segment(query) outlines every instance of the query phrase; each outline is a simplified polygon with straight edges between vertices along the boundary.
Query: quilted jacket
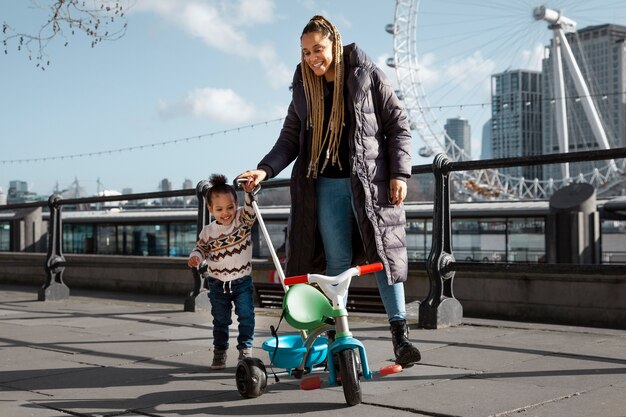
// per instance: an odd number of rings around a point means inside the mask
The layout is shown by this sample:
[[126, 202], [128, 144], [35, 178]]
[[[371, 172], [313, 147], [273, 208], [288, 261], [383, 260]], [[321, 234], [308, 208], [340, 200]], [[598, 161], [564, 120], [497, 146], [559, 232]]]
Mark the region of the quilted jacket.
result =
[[[392, 205], [389, 201], [389, 182], [391, 178], [408, 179], [411, 171], [411, 137], [408, 119], [401, 103], [384, 74], [360, 48], [353, 44], [344, 47], [344, 54], [350, 126], [350, 176], [357, 215], [358, 228], [354, 227], [354, 264], [368, 263], [382, 261], [390, 283], [406, 281], [408, 267], [407, 259], [405, 225], [406, 221], [404, 207]], [[268, 178], [274, 177], [295, 160], [291, 176], [291, 211], [288, 226], [286, 276], [309, 273], [323, 273], [325, 268], [323, 245], [317, 228], [315, 180], [306, 176], [310, 152], [310, 133], [306, 128], [307, 112], [300, 66], [298, 64], [293, 81], [292, 101], [278, 139], [272, 149], [261, 161], [258, 166], [268, 172]]]

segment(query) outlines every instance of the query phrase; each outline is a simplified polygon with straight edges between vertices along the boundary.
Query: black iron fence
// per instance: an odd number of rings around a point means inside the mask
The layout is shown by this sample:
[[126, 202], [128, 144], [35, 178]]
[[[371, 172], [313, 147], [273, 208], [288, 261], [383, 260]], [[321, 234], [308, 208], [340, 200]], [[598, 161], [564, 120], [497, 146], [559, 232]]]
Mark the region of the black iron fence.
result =
[[481, 272], [511, 272], [516, 270], [528, 273], [546, 274], [548, 272], [555, 274], [603, 274], [626, 273], [626, 265], [600, 265], [554, 264], [518, 265], [510, 263], [495, 263], [479, 264], [471, 262], [457, 262], [453, 254], [450, 206], [450, 197], [451, 173], [463, 171], [575, 162], [618, 159], [626, 157], [626, 148], [608, 150], [543, 155], [528, 157], [494, 159], [490, 160], [454, 162], [443, 153], [435, 156], [432, 166], [427, 165], [415, 166], [412, 171], [413, 174], [427, 173], [432, 172], [435, 179], [435, 188], [433, 218], [432, 245], [431, 251], [425, 265], [429, 279], [429, 293], [419, 306], [419, 326], [423, 328], [434, 328], [460, 324], [462, 317], [462, 305], [454, 296], [454, 275], [456, 271]]
[[[413, 166], [412, 174], [433, 174], [435, 179], [433, 217], [432, 246], [426, 262], [410, 262], [410, 269], [426, 269], [429, 280], [429, 291], [427, 296], [419, 305], [419, 325], [425, 329], [460, 324], [462, 317], [462, 306], [454, 295], [454, 274], [459, 271], [478, 272], [522, 272], [532, 274], [595, 274], [599, 275], [626, 274], [626, 265], [534, 264], [518, 264], [505, 262], [481, 263], [456, 261], [453, 252], [450, 208], [451, 204], [451, 174], [455, 172], [525, 166], [626, 158], [626, 148], [608, 150], [579, 152], [516, 158], [507, 158], [477, 161], [452, 161], [444, 154], [436, 155], [432, 164]], [[195, 189], [124, 195], [66, 199], [58, 195], [51, 195], [47, 202], [20, 203], [1, 206], [0, 210], [13, 210], [25, 208], [48, 207], [50, 211], [47, 252], [45, 265], [46, 281], [38, 293], [38, 300], [57, 300], [69, 297], [69, 289], [63, 281], [63, 272], [68, 263], [63, 255], [62, 242], [62, 207], [100, 203], [191, 196], [198, 196], [197, 233], [210, 219], [203, 196], [209, 186], [208, 181], [200, 181]], [[200, 297], [204, 285], [201, 273], [194, 271], [194, 286], [185, 304], [186, 310], [194, 311], [200, 303], [206, 303], [206, 297]], [[271, 180], [264, 183], [266, 189], [285, 187], [289, 186], [289, 180]]]

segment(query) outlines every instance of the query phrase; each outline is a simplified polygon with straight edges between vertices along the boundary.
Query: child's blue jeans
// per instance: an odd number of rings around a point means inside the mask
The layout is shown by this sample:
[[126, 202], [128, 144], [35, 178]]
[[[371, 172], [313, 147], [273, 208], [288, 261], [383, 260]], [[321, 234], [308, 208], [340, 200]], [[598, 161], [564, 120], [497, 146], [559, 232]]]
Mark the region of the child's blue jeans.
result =
[[255, 323], [255, 317], [253, 295], [253, 284], [251, 276], [246, 276], [229, 282], [225, 282], [211, 277], [208, 278], [209, 296], [211, 304], [211, 313], [213, 317], [213, 344], [215, 349], [226, 350], [229, 345], [229, 327], [232, 323], [232, 307], [233, 304], [238, 321], [237, 350], [252, 348]]

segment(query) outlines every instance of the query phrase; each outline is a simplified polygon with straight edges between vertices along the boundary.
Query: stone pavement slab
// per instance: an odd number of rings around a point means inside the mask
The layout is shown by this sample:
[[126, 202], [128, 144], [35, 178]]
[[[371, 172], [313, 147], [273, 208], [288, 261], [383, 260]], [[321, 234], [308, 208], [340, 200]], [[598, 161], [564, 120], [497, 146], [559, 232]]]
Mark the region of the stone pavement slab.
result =
[[[2, 286], [0, 290], [0, 417], [27, 416], [185, 416], [218, 415], [234, 416], [291, 415], [375, 416], [486, 417], [626, 416], [626, 331], [484, 320], [466, 318], [463, 325], [445, 329], [429, 330], [412, 328], [410, 338], [420, 346], [423, 357], [421, 363], [398, 374], [362, 382], [363, 403], [354, 407], [346, 406], [341, 387], [327, 387], [327, 373], [318, 373], [326, 383], [321, 390], [300, 391], [298, 379], [281, 374], [277, 382], [269, 372], [267, 392], [255, 399], [244, 399], [238, 394], [234, 379], [237, 351], [231, 347], [226, 370], [212, 371], [208, 368], [212, 355], [210, 314], [183, 312], [183, 300], [175, 298], [73, 290], [70, 299], [54, 302], [37, 302], [37, 288]], [[353, 334], [365, 344], [371, 369], [375, 371], [392, 362], [391, 339], [386, 319], [380, 315], [353, 314], [350, 319]], [[253, 355], [269, 365], [269, 354], [261, 349], [261, 343], [270, 337], [270, 326], [279, 324], [279, 311], [258, 309]], [[282, 333], [294, 332], [284, 321], [278, 330]]]

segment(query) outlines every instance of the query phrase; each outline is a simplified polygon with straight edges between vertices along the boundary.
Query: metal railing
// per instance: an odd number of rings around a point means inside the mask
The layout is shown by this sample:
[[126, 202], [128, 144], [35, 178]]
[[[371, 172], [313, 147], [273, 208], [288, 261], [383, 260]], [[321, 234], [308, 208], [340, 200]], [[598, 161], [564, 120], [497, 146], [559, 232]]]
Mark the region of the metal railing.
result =
[[68, 263], [63, 254], [62, 240], [63, 236], [62, 219], [62, 206], [83, 205], [94, 203], [141, 200], [157, 198], [163, 198], [195, 195], [196, 191], [192, 189], [109, 196], [103, 196], [80, 198], [64, 199], [58, 194], [51, 195], [47, 202], [43, 201], [2, 205], [1, 210], [8, 210], [28, 208], [48, 207], [49, 211], [47, 255], [44, 267], [46, 274], [46, 280], [38, 293], [38, 300], [43, 301], [64, 299], [69, 297], [69, 289], [63, 280], [63, 272]]
[[[450, 180], [450, 175], [459, 171], [503, 168], [511, 167], [626, 158], [626, 148], [608, 150], [579, 152], [526, 157], [454, 162], [444, 154], [436, 155], [432, 164], [412, 166], [412, 174], [433, 174], [435, 182], [433, 217], [432, 246], [426, 262], [410, 262], [410, 268], [426, 269], [429, 280], [429, 291], [427, 296], [419, 305], [419, 327], [432, 328], [460, 324], [462, 316], [462, 306], [454, 295], [454, 274], [461, 271], [474, 272], [522, 272], [530, 274], [626, 274], [626, 265], [535, 264], [460, 262], [455, 260], [452, 247]], [[209, 222], [210, 218], [204, 199], [204, 195], [209, 185], [208, 181], [200, 181], [194, 189], [149, 193], [67, 199], [55, 194], [50, 197], [47, 202], [35, 202], [4, 205], [0, 209], [5, 210], [25, 208], [48, 207], [50, 211], [50, 219], [48, 225], [48, 246], [45, 266], [46, 280], [38, 295], [39, 300], [57, 300], [69, 297], [69, 290], [63, 281], [63, 272], [68, 263], [63, 255], [62, 246], [62, 206], [75, 205], [196, 195], [198, 202], [197, 233]], [[205, 297], [200, 297], [204, 287], [203, 275], [193, 271], [194, 287], [185, 303], [185, 310], [193, 311], [207, 301]], [[289, 180], [270, 180], [263, 183], [266, 189], [285, 187], [289, 186]]]
[[453, 256], [450, 205], [450, 177], [452, 173], [460, 171], [552, 164], [586, 161], [619, 159], [626, 157], [626, 147], [608, 150], [577, 152], [526, 157], [506, 158], [487, 160], [454, 162], [443, 153], [436, 155], [432, 164], [412, 167], [412, 174], [433, 173], [435, 181], [435, 190], [433, 216], [432, 247], [426, 263], [426, 268], [429, 280], [429, 292], [426, 298], [420, 303], [418, 323], [421, 328], [435, 328], [460, 324], [462, 317], [462, 305], [454, 296], [454, 275], [457, 271], [480, 272], [494, 272], [505, 273], [510, 272], [568, 274], [626, 274], [626, 265], [530, 264], [457, 262]]

